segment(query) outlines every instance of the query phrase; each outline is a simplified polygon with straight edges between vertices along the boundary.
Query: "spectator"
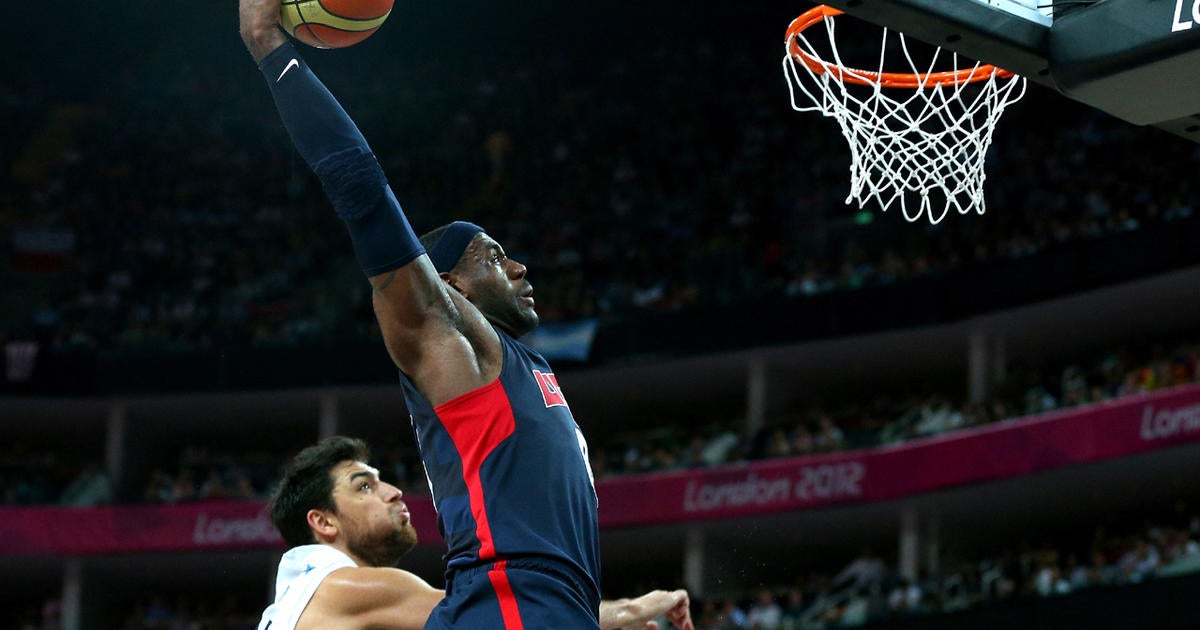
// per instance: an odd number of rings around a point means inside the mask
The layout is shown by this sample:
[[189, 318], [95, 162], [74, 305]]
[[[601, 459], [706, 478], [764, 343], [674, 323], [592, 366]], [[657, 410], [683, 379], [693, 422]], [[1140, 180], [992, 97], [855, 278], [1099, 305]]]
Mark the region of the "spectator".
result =
[[965, 422], [961, 411], [953, 407], [948, 399], [936, 395], [921, 406], [919, 418], [913, 429], [914, 434], [918, 436], [936, 435], [944, 432], [961, 428]]
[[257, 494], [251, 481], [245, 470], [240, 467], [234, 466], [230, 466], [227, 470], [226, 474], [232, 481], [228, 488], [228, 494], [229, 498], [242, 500], [255, 498]]
[[768, 589], [761, 589], [758, 593], [755, 601], [750, 608], [746, 620], [746, 627], [752, 630], [778, 630], [781, 623], [782, 609], [776, 601], [773, 593]]
[[919, 613], [923, 594], [918, 584], [914, 581], [906, 578], [901, 578], [888, 595], [888, 608], [895, 613]]
[[64, 490], [60, 499], [60, 504], [72, 506], [91, 506], [111, 503], [113, 498], [112, 489], [108, 476], [98, 462], [89, 462], [79, 474]]
[[718, 621], [717, 630], [740, 630], [748, 628], [748, 621], [746, 613], [733, 598], [729, 598], [723, 603], [721, 611], [718, 615]]
[[197, 498], [196, 485], [192, 470], [185, 467], [174, 480], [169, 501], [173, 503], [188, 502], [193, 501]]
[[1092, 581], [1090, 576], [1088, 567], [1079, 563], [1075, 555], [1072, 554], [1067, 557], [1067, 562], [1064, 573], [1069, 590], [1074, 591], [1085, 589], [1092, 585]]
[[864, 591], [856, 588], [851, 590], [850, 594], [846, 602], [842, 608], [839, 620], [841, 626], [846, 627], [855, 627], [863, 625], [869, 620], [870, 612], [870, 602]]
[[1139, 536], [1134, 539], [1131, 549], [1121, 558], [1119, 565], [1126, 579], [1132, 582], [1140, 582], [1151, 576], [1160, 563], [1160, 557], [1156, 548], [1148, 544], [1146, 540]]
[[835, 425], [831, 417], [827, 414], [822, 413], [818, 420], [818, 426], [819, 428], [814, 440], [814, 446], [817, 451], [826, 452], [841, 450], [844, 443], [844, 435], [840, 428]]
[[1089, 570], [1089, 584], [1094, 586], [1118, 584], [1122, 576], [1120, 567], [1110, 563], [1105, 553], [1099, 549], [1092, 550], [1091, 564]]
[[806, 608], [806, 603], [803, 589], [796, 586], [787, 588], [786, 603], [781, 613], [781, 627], [785, 630], [798, 630]]
[[857, 557], [839, 572], [833, 579], [833, 584], [836, 588], [849, 587], [865, 590], [869, 589], [881, 583], [885, 576], [886, 569], [882, 560], [875, 554], [870, 546], [864, 546]]
[[157, 468], [152, 471], [151, 475], [144, 488], [142, 495], [142, 501], [149, 503], [168, 503], [173, 501], [174, 497], [174, 480], [161, 469]]
[[199, 491], [195, 497], [200, 500], [219, 500], [228, 498], [231, 493], [220, 473], [216, 468], [210, 468], [204, 481], [200, 486]]
[[1066, 594], [1070, 589], [1069, 582], [1062, 578], [1061, 572], [1052, 555], [1040, 559], [1033, 581], [1034, 588], [1038, 596], [1045, 597]]
[[707, 466], [715, 466], [730, 461], [740, 443], [737, 433], [729, 428], [718, 429], [716, 434], [712, 436], [700, 453], [700, 460]]
[[771, 458], [788, 457], [792, 454], [791, 443], [785, 430], [781, 427], [772, 427], [769, 431], [764, 457]]

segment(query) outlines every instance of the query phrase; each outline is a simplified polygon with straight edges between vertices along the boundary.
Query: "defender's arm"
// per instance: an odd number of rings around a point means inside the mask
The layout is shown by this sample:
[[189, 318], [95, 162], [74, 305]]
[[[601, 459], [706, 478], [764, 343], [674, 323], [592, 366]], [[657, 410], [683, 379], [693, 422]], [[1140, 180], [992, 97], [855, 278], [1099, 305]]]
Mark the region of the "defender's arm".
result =
[[624, 628], [658, 628], [654, 620], [660, 616], [665, 616], [677, 630], [695, 630], [690, 615], [690, 600], [686, 590], [681, 589], [674, 591], [655, 590], [634, 599], [606, 600], [601, 602], [599, 613], [601, 630], [618, 630]]
[[353, 567], [336, 570], [323, 580], [305, 609], [298, 624], [298, 629], [346, 627], [394, 630], [421, 630], [434, 607], [444, 598], [446, 592], [434, 588], [416, 575], [399, 569], [383, 568]]

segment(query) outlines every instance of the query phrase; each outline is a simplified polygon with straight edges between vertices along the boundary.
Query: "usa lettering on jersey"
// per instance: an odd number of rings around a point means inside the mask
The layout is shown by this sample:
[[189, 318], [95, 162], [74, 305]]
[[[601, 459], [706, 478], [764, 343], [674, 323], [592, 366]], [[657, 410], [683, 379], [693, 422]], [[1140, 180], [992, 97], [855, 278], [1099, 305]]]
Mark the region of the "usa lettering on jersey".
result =
[[539, 386], [546, 407], [563, 406], [568, 406], [555, 377], [554, 373], [545, 373], [535, 370], [532, 373]]

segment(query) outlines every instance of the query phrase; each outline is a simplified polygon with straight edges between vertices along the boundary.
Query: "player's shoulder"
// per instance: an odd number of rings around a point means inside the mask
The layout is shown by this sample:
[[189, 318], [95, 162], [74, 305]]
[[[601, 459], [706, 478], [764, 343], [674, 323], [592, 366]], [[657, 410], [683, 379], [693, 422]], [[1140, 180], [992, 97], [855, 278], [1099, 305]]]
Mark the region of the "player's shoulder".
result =
[[362, 567], [343, 567], [332, 572], [323, 580], [318, 590], [325, 590], [332, 593], [353, 592], [361, 592], [365, 590], [383, 589], [395, 596], [398, 588], [406, 588], [418, 586], [425, 582], [410, 572], [394, 568]]
[[420, 630], [433, 609], [445, 596], [445, 591], [434, 588], [419, 577], [400, 569], [367, 568], [363, 566], [349, 566], [331, 572], [321, 582], [301, 617], [303, 629], [296, 625], [297, 630], [348, 628], [374, 628], [388, 630]]
[[409, 596], [426, 595], [435, 590], [423, 579], [410, 572], [394, 568], [358, 567], [344, 567], [331, 572], [322, 582], [318, 588], [313, 600], [321, 599], [320, 605], [345, 610], [359, 610], [392, 603]]
[[303, 614], [302, 620], [307, 623], [306, 628], [368, 627], [386, 629], [416, 630], [422, 627], [430, 611], [444, 596], [444, 592], [436, 589], [412, 573], [392, 568], [344, 567], [332, 572], [322, 580]]

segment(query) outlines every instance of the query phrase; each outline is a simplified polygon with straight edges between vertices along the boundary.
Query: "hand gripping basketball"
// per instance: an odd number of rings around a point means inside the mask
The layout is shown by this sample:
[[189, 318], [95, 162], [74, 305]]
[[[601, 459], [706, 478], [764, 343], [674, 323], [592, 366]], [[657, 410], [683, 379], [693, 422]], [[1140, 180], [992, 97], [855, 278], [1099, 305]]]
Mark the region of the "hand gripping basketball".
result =
[[303, 43], [319, 48], [343, 48], [359, 43], [378, 30], [391, 12], [394, 0], [283, 0], [280, 9], [280, 25], [292, 36]]

